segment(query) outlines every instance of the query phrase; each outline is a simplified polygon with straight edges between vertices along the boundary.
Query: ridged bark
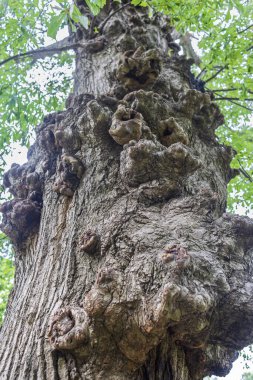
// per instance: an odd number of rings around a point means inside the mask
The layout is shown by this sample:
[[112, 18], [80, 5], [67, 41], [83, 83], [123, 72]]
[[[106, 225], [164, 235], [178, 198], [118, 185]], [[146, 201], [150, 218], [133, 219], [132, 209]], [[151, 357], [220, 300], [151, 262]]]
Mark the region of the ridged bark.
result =
[[127, 6], [102, 24], [109, 14], [104, 11], [98, 20], [101, 34], [97, 37], [78, 32], [78, 38], [89, 42], [88, 48], [76, 51], [75, 93], [68, 98], [66, 111], [49, 114], [37, 129], [36, 143], [29, 150], [27, 165], [14, 165], [5, 175], [4, 184], [14, 196], [13, 200], [2, 205], [3, 218], [2, 229], [14, 242], [16, 254], [15, 285], [11, 295], [1, 333], [0, 364], [1, 379], [20, 379], [61, 380], [74, 379], [197, 380], [208, 374], [225, 375], [230, 369], [238, 350], [253, 342], [253, 307], [252, 288], [253, 224], [250, 218], [226, 214], [226, 185], [235, 173], [229, 165], [234, 153], [232, 149], [218, 143], [214, 130], [224, 121], [218, 107], [208, 93], [198, 91], [199, 85], [190, 72], [190, 60], [178, 54], [178, 47], [172, 40], [169, 19], [161, 16], [149, 18], [143, 9]]

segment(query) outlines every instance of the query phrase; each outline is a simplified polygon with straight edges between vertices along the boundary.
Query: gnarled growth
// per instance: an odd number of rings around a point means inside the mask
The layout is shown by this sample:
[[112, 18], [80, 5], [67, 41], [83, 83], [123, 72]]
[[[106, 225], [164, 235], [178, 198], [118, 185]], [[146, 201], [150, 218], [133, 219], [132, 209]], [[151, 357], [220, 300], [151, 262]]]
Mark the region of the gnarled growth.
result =
[[161, 71], [160, 59], [159, 54], [157, 50], [153, 49], [146, 51], [141, 46], [137, 50], [133, 51], [131, 50], [124, 53], [120, 60], [116, 75], [119, 81], [123, 83], [126, 88], [133, 90], [147, 87], [149, 85], [153, 85]]
[[[168, 18], [159, 15], [149, 18], [146, 9], [125, 5], [119, 12], [105, 8], [91, 23], [102, 33], [100, 39], [80, 29], [76, 37], [81, 42], [77, 50], [77, 65], [74, 92], [68, 99], [66, 111], [48, 115], [37, 129], [37, 140], [29, 150], [28, 163], [20, 167], [16, 164], [5, 176], [5, 186], [9, 187], [15, 199], [3, 205], [3, 230], [16, 241], [26, 240], [25, 255], [17, 255], [17, 272], [16, 285], [1, 333], [0, 371], [4, 380], [35, 378], [66, 380], [70, 378], [133, 380], [153, 379], [202, 380], [206, 374], [226, 375], [239, 349], [253, 342], [252, 322], [253, 225], [249, 218], [226, 214], [226, 185], [235, 172], [229, 167], [234, 151], [218, 143], [214, 130], [224, 121], [219, 108], [190, 73], [190, 60], [177, 54], [178, 48], [173, 40]], [[76, 1], [83, 13], [87, 11], [82, 2]], [[167, 53], [171, 47], [174, 53], [170, 58]], [[112, 7], [120, 7], [114, 1]]]
[[53, 349], [64, 350], [71, 350], [75, 349], [79, 347], [83, 347], [87, 342], [89, 338], [88, 329], [88, 319], [87, 314], [80, 308], [74, 307], [66, 307], [60, 309], [55, 312], [51, 318], [48, 334], [49, 339], [51, 345]]

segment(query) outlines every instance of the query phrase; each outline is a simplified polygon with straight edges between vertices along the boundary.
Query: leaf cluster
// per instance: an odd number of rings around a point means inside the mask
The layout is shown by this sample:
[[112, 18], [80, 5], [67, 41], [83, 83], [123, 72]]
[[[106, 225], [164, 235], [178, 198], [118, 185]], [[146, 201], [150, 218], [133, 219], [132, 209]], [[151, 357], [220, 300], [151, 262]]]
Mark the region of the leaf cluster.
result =
[[0, 255], [0, 325], [2, 324], [4, 313], [8, 299], [9, 293], [13, 286], [14, 268], [13, 262], [11, 259], [2, 257]]

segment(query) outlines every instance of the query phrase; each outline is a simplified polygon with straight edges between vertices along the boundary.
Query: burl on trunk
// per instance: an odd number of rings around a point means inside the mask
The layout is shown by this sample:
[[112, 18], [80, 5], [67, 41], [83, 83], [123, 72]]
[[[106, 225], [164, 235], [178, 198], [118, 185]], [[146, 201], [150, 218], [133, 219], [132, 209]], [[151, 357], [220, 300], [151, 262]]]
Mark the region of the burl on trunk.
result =
[[87, 48], [77, 48], [74, 94], [68, 98], [66, 111], [49, 114], [38, 128], [36, 141], [29, 151], [27, 164], [14, 166], [4, 175], [4, 185], [15, 197], [1, 206], [3, 216], [2, 229], [12, 240], [16, 248], [16, 278], [1, 332], [0, 365], [1, 379], [65, 380], [70, 379], [198, 380], [209, 374], [224, 375], [229, 371], [239, 349], [253, 342], [253, 281], [253, 224], [250, 218], [226, 214], [226, 185], [236, 173], [229, 165], [234, 153], [231, 148], [218, 143], [214, 130], [223, 123], [223, 117], [209, 93], [198, 91], [198, 82], [190, 72], [191, 59], [178, 54], [179, 48], [172, 39], [169, 19], [159, 15], [149, 18], [144, 9], [127, 5], [115, 14], [116, 4], [109, 17], [105, 10], [97, 19], [99, 36], [78, 31], [77, 37]]

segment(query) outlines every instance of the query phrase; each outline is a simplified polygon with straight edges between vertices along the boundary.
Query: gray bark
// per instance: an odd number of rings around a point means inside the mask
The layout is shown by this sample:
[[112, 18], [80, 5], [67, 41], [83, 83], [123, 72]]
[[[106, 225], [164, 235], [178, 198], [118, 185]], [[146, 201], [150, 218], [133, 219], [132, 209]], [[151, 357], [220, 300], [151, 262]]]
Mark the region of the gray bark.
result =
[[171, 39], [169, 20], [163, 17], [148, 18], [144, 10], [127, 6], [109, 19], [103, 26], [103, 35], [90, 40], [89, 49], [78, 48], [75, 78], [75, 93], [68, 99], [66, 111], [48, 115], [37, 129], [37, 138], [28, 155], [28, 163], [22, 166], [14, 165], [5, 175], [4, 184], [15, 198], [1, 206], [3, 217], [2, 229], [14, 242], [16, 253], [15, 286], [10, 298], [4, 323], [1, 329], [0, 365], [1, 379], [39, 379], [62, 380], [73, 379], [198, 380], [209, 374], [224, 375], [228, 373], [239, 349], [253, 342], [253, 304], [252, 291], [253, 223], [249, 218], [226, 214], [226, 185], [235, 174], [229, 165], [234, 153], [232, 149], [218, 143], [214, 130], [224, 121], [219, 109], [207, 93], [199, 92], [193, 84], [190, 72], [190, 62], [183, 56], [178, 56], [178, 49]]

